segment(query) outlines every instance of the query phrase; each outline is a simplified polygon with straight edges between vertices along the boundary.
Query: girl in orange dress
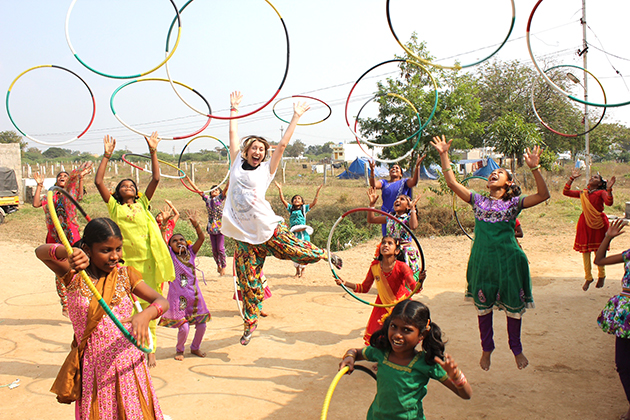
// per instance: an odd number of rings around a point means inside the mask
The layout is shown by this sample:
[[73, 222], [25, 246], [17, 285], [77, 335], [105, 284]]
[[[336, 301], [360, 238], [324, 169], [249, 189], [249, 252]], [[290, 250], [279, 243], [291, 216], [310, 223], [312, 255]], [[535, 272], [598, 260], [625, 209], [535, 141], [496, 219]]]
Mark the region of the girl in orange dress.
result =
[[[380, 244], [379, 257], [372, 262], [365, 279], [362, 284], [355, 284], [340, 279], [336, 279], [337, 284], [342, 284], [357, 293], [368, 293], [375, 281], [378, 292], [375, 304], [393, 304], [389, 308], [374, 307], [368, 322], [364, 336], [365, 344], [369, 345], [371, 335], [382, 327], [384, 319], [390, 314], [394, 304], [406, 299], [416, 287], [416, 282], [411, 268], [404, 262], [400, 247], [400, 240], [389, 236], [384, 236]], [[422, 284], [426, 277], [426, 272], [422, 271], [419, 276], [419, 282]], [[422, 291], [422, 285], [418, 291]]]
[[[591, 270], [591, 252], [597, 251], [605, 236], [609, 226], [608, 217], [603, 213], [604, 205], [613, 206], [612, 188], [617, 178], [613, 176], [608, 183], [599, 173], [594, 174], [590, 179], [585, 189], [580, 191], [571, 189], [572, 182], [581, 175], [580, 168], [574, 168], [570, 177], [563, 190], [563, 195], [575, 198], [580, 198], [583, 210], [577, 223], [574, 250], [582, 253], [585, 273], [585, 282], [582, 288], [586, 292], [593, 281]], [[606, 274], [604, 266], [598, 266], [598, 275], [597, 288], [603, 288]]]

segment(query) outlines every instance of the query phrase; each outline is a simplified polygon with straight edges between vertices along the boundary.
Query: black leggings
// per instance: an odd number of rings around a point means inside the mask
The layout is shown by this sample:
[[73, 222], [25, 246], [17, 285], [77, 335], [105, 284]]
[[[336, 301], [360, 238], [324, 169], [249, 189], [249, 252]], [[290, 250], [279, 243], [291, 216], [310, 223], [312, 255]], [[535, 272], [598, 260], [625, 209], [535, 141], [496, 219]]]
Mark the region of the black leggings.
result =
[[615, 359], [616, 367], [628, 401], [630, 402], [630, 339], [616, 337], [615, 348]]

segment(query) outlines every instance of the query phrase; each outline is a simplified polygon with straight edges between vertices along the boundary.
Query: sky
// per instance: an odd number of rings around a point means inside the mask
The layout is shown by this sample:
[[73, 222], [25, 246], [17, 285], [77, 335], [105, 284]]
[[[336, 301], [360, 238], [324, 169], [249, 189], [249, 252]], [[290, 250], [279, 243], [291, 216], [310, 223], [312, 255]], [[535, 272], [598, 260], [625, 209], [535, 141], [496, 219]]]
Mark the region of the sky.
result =
[[[386, 0], [277, 0], [270, 3], [264, 0], [194, 0], [181, 13], [181, 35], [176, 49], [168, 63], [172, 79], [184, 85], [177, 90], [194, 108], [205, 111], [208, 107], [193, 90], [206, 99], [215, 115], [228, 116], [230, 91], [240, 90], [244, 96], [241, 113], [253, 111], [269, 100], [277, 91], [285, 73], [287, 50], [283, 21], [289, 34], [289, 69], [281, 91], [268, 107], [239, 121], [239, 135], [258, 134], [277, 141], [287, 125], [272, 114], [273, 105], [281, 98], [290, 98], [277, 104], [276, 113], [288, 121], [294, 94], [315, 97], [331, 107], [332, 115], [322, 123], [298, 127], [293, 138], [302, 140], [306, 145], [355, 141], [345, 119], [345, 102], [355, 81], [372, 66], [404, 54], [387, 25]], [[117, 139], [117, 148], [144, 154], [147, 148], [143, 138], [122, 125], [109, 107], [112, 94], [122, 85], [138, 78], [118, 79], [104, 77], [87, 69], [74, 57], [65, 37], [66, 18], [73, 3], [67, 26], [69, 37], [77, 56], [95, 70], [111, 75], [138, 75], [156, 67], [166, 56], [168, 31], [175, 16], [174, 3], [179, 9], [186, 3], [181, 0], [62, 0], [1, 0], [0, 86], [7, 91], [16, 77], [34, 66], [51, 64], [66, 68], [81, 76], [96, 98], [96, 113], [92, 126], [79, 140], [61, 146], [86, 128], [92, 116], [92, 101], [88, 89], [76, 76], [59, 69], [45, 67], [27, 72], [14, 83], [9, 96], [9, 112], [21, 130], [39, 140], [70, 149], [102, 154], [102, 137], [107, 134]], [[509, 0], [445, 0], [438, 2], [403, 0], [390, 0], [391, 19], [399, 39], [406, 42], [415, 31], [439, 64], [472, 63], [488, 56], [507, 35], [513, 11]], [[164, 137], [183, 136], [200, 130], [208, 119], [191, 109], [174, 94], [164, 66], [144, 77], [165, 79], [161, 81], [134, 82], [119, 90], [112, 101], [117, 116], [133, 128], [146, 133], [157, 131]], [[610, 104], [629, 101], [630, 53], [626, 52], [625, 20], [630, 11], [630, 2], [620, 0], [601, 2], [587, 0], [588, 69], [601, 81]], [[532, 49], [539, 62], [582, 66], [582, 58], [575, 53], [582, 46], [582, 0], [542, 0], [532, 20]], [[516, 23], [507, 43], [492, 59], [531, 63], [525, 39], [527, 21], [536, 1], [516, 0]], [[396, 64], [386, 64], [369, 73], [356, 88], [349, 104], [350, 119], [373, 94], [378, 80], [397, 76]], [[213, 119], [202, 133], [227, 142], [228, 121]], [[321, 102], [310, 100], [311, 108], [300, 122], [311, 123], [323, 119], [329, 111]], [[608, 108], [606, 121], [630, 125], [630, 107]], [[189, 140], [162, 140], [159, 150], [178, 155]], [[213, 149], [221, 144], [210, 138], [199, 138], [187, 150]], [[0, 118], [0, 131], [14, 130], [4, 102]], [[593, 101], [601, 99], [601, 88], [589, 77], [589, 95]], [[172, 51], [177, 35], [177, 25], [171, 34], [168, 52]], [[360, 116], [373, 115], [377, 106], [371, 103]], [[50, 147], [29, 140], [29, 145], [43, 149]], [[577, 84], [573, 92], [580, 96], [584, 93]], [[580, 70], [568, 69], [582, 78]]]

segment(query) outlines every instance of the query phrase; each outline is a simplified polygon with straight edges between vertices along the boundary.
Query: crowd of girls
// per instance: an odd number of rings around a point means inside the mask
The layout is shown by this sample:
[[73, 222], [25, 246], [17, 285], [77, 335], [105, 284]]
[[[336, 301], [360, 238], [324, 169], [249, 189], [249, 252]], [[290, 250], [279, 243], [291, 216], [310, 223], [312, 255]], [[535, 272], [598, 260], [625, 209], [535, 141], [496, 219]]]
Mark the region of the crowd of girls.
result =
[[[191, 323], [195, 328], [190, 352], [204, 358], [201, 346], [210, 314], [200, 289], [196, 257], [208, 232], [218, 273], [223, 276], [226, 265], [224, 235], [236, 240], [235, 271], [243, 302], [243, 332], [239, 343], [248, 345], [257, 327], [265, 292], [263, 266], [267, 255], [295, 262], [297, 278], [303, 275], [305, 265], [328, 259], [340, 269], [341, 259], [310, 243], [306, 215], [317, 203], [322, 185], [309, 205], [297, 194], [288, 203], [278, 183], [279, 197], [289, 214], [289, 227], [264, 198], [300, 118], [310, 108], [298, 102], [288, 128], [270, 157], [268, 141], [258, 136], [238, 137], [236, 118], [229, 120], [230, 184], [223, 189], [213, 186], [209, 194], [200, 193], [209, 215], [205, 233], [193, 211], [185, 214], [197, 234], [194, 244], [175, 230], [180, 214], [171, 202], [154, 218], [149, 206], [160, 181], [157, 132], [145, 139], [149, 148], [152, 176], [143, 193], [132, 179], [122, 179], [111, 193], [104, 183], [105, 170], [117, 143], [106, 135], [103, 158], [96, 172], [95, 183], [111, 217], [91, 220], [80, 237], [75, 208], [62, 194], [52, 196], [64, 233], [75, 246], [71, 255], [60, 244], [41, 195], [43, 180], [38, 174], [34, 207], [45, 206], [48, 226], [47, 242], [36, 250], [37, 257], [57, 275], [61, 300], [74, 328], [73, 346], [51, 389], [62, 403], [76, 402], [76, 418], [163, 418], [149, 371], [155, 364], [156, 324], [178, 329], [175, 359], [182, 361]], [[363, 283], [336, 280], [356, 293], [366, 293], [376, 283], [378, 295], [363, 337], [365, 347], [349, 349], [339, 365], [352, 371], [357, 360], [377, 362], [377, 393], [367, 413], [367, 419], [424, 419], [422, 402], [430, 379], [436, 379], [462, 399], [472, 398], [472, 387], [452, 356], [446, 353], [442, 332], [431, 317], [428, 307], [409, 296], [422, 290], [427, 273], [422, 269], [418, 252], [403, 224], [412, 230], [418, 227], [417, 201], [411, 190], [418, 180], [423, 155], [417, 159], [412, 178], [403, 178], [399, 165], [391, 166], [389, 180], [374, 181], [373, 168], [368, 195], [370, 209], [378, 200], [377, 189], [382, 189], [383, 208], [391, 217], [367, 211], [367, 223], [383, 224], [383, 236]], [[475, 218], [475, 235], [468, 262], [466, 298], [474, 301], [481, 340], [480, 368], [489, 370], [493, 350], [493, 310], [503, 310], [507, 316], [508, 342], [519, 370], [529, 365], [521, 341], [522, 315], [534, 305], [528, 260], [518, 243], [518, 213], [550, 198], [540, 170], [541, 149], [537, 146], [523, 156], [536, 182], [536, 193], [523, 197], [510, 171], [500, 168], [491, 173], [487, 182], [488, 196], [469, 190], [454, 177], [449, 156], [450, 142], [443, 135], [430, 142], [439, 154], [446, 183], [458, 198], [471, 205]], [[596, 251], [594, 264], [599, 267], [597, 288], [604, 285], [604, 265], [625, 263], [622, 293], [611, 298], [597, 320], [603, 330], [616, 336], [616, 364], [621, 381], [630, 402], [630, 331], [625, 320], [630, 310], [630, 251], [606, 256], [611, 239], [622, 234], [626, 222], [616, 221], [609, 225], [602, 206], [612, 204], [613, 177], [608, 183], [598, 174], [592, 177], [584, 191], [571, 191], [571, 184], [580, 173], [574, 170], [563, 194], [581, 199], [582, 207], [574, 249], [584, 254], [585, 291], [592, 281], [590, 253]], [[113, 312], [141, 345], [154, 344], [147, 358], [122, 334], [100, 306], [78, 274], [84, 270]], [[60, 172], [55, 183], [78, 201], [83, 193], [82, 181], [92, 168], [85, 164], [71, 173]], [[238, 91], [230, 94], [231, 116], [237, 118], [242, 96]], [[133, 295], [140, 297], [142, 310], [134, 312]], [[169, 282], [167, 298], [162, 297], [162, 285]], [[630, 410], [621, 418], [630, 420]]]

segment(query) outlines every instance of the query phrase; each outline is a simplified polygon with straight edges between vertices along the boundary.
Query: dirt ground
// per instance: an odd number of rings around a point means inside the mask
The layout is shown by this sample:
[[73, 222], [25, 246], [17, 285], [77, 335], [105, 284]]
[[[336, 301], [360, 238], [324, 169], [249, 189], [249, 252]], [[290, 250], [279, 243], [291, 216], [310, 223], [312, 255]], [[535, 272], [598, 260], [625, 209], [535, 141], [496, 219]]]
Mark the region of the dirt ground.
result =
[[[620, 290], [621, 266], [609, 267], [606, 287], [582, 292], [582, 257], [571, 249], [573, 230], [569, 228], [543, 235], [528, 231], [521, 242], [530, 260], [536, 308], [525, 313], [522, 342], [531, 366], [520, 372], [507, 345], [505, 314], [495, 312], [495, 340], [497, 345], [489, 372], [481, 371], [478, 363], [481, 352], [474, 307], [463, 299], [466, 265], [471, 241], [464, 237], [425, 238], [421, 241], [427, 261], [428, 278], [419, 299], [430, 307], [433, 319], [448, 336], [447, 350], [459, 363], [473, 387], [473, 399], [462, 401], [439, 383], [431, 383], [423, 405], [428, 419], [617, 419], [628, 407], [614, 365], [614, 338], [600, 331], [595, 320], [608, 298]], [[295, 279], [292, 263], [269, 258], [265, 269], [273, 295], [264, 305], [270, 316], [262, 319], [251, 343], [244, 348], [238, 342], [243, 326], [234, 300], [232, 276], [217, 277], [212, 259], [200, 258], [208, 283], [201, 288], [213, 316], [201, 348], [208, 353], [204, 360], [186, 353], [184, 362], [174, 361], [176, 329], [158, 328], [158, 366], [151, 372], [163, 412], [175, 420], [198, 419], [319, 419], [325, 395], [345, 349], [362, 345], [361, 335], [372, 308], [354, 300], [337, 287], [325, 262], [307, 267], [305, 278]], [[54, 286], [53, 275], [34, 256], [32, 245], [4, 240], [0, 244], [0, 266], [5, 274], [0, 285], [0, 386], [19, 378], [20, 386], [14, 389], [0, 388], [0, 419], [70, 419], [74, 407], [58, 404], [49, 389], [67, 353], [72, 336], [71, 322], [62, 316]], [[341, 379], [330, 405], [328, 419], [363, 419], [375, 392], [375, 381], [361, 371]], [[373, 242], [339, 254], [345, 259], [341, 275], [351, 281], [360, 281], [365, 276], [374, 247]], [[620, 252], [626, 240], [625, 236], [613, 243], [612, 252]]]

